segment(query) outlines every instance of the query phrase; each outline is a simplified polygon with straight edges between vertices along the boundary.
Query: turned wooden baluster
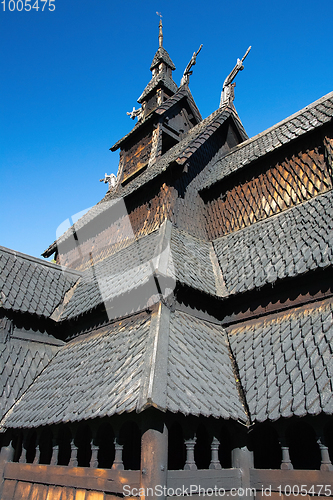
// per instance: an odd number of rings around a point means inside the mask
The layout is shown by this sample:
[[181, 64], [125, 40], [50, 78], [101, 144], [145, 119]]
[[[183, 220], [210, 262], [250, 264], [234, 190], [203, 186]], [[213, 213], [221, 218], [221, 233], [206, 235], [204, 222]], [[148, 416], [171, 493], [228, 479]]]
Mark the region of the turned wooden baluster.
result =
[[78, 448], [75, 443], [73, 438], [71, 441], [71, 457], [69, 462], [69, 466], [72, 467], [76, 467], [78, 466], [78, 462], [77, 458]]
[[91, 440], [91, 452], [90, 467], [93, 468], [98, 468], [98, 455], [99, 447], [96, 443], [96, 435], [94, 435]]
[[215, 437], [214, 436], [211, 445], [211, 461], [209, 467], [209, 469], [222, 469], [222, 467], [219, 460], [218, 453], [220, 443], [218, 439]]
[[55, 436], [52, 441], [52, 457], [51, 455], [50, 465], [56, 465], [58, 464], [59, 450], [59, 445], [58, 440]]
[[26, 456], [28, 443], [27, 442], [27, 433], [25, 432], [23, 432], [22, 447], [22, 449], [21, 454], [19, 459], [19, 463], [26, 463]]
[[184, 470], [197, 470], [197, 467], [194, 458], [194, 449], [196, 441], [196, 437], [194, 437], [194, 438], [186, 440], [185, 439], [186, 453], [186, 462], [184, 468]]
[[40, 450], [41, 432], [39, 428], [37, 431], [36, 443], [35, 456], [33, 462], [33, 464], [39, 464], [40, 460]]
[[280, 468], [283, 470], [290, 470], [294, 468], [290, 459], [289, 448], [287, 445], [286, 440], [284, 435], [283, 434], [280, 438], [280, 442], [282, 455], [282, 459]]
[[123, 445], [119, 443], [119, 438], [117, 435], [115, 439], [114, 438], [115, 452], [115, 458], [112, 467], [112, 469], [120, 470], [124, 470], [123, 460], [122, 457], [123, 449]]
[[320, 449], [321, 457], [321, 464], [320, 469], [326, 471], [333, 471], [333, 466], [330, 459], [328, 447], [325, 444], [324, 436], [320, 435], [319, 436], [317, 440]]
[[13, 446], [13, 437], [11, 433], [7, 431], [7, 432], [4, 437], [3, 442], [3, 446], [1, 447], [0, 454], [0, 467], [6, 462], [12, 462], [14, 458], [15, 452], [15, 450]]

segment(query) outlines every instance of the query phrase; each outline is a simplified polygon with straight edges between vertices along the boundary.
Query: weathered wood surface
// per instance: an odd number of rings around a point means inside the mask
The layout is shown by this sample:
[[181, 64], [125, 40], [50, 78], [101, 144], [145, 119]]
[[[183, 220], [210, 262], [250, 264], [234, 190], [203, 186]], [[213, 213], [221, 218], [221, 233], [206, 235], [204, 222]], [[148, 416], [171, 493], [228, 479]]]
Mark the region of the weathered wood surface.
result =
[[250, 469], [251, 486], [262, 492], [262, 488], [271, 488], [272, 491], [279, 492], [279, 487], [281, 487], [283, 494], [286, 486], [298, 486], [300, 489], [303, 484], [308, 492], [313, 485], [314, 488], [314, 495], [325, 495], [325, 491], [322, 487], [320, 491], [320, 485], [327, 485], [331, 491], [331, 496], [333, 496], [333, 472], [314, 470], [278, 470]]
[[121, 181], [123, 183], [130, 179], [134, 174], [141, 170], [143, 166], [147, 164], [150, 156], [152, 145], [152, 134], [153, 133], [149, 132], [140, 139], [135, 138], [135, 142], [130, 145], [123, 153], [122, 158], [123, 168], [122, 172]]
[[[37, 484], [52, 485], [60, 487], [66, 487], [86, 489], [102, 492], [113, 493], [118, 495], [123, 493], [123, 485], [127, 484], [134, 488], [138, 488], [140, 480], [140, 471], [124, 471], [104, 469], [93, 469], [81, 467], [72, 467], [40, 465], [12, 463], [7, 463], [4, 470], [4, 478], [5, 482], [14, 481], [24, 485], [33, 484]], [[20, 498], [28, 498], [23, 495]], [[23, 487], [28, 488], [28, 486]]]
[[332, 184], [322, 147], [315, 147], [292, 155], [276, 162], [269, 166], [261, 163], [255, 167], [251, 166], [251, 171], [245, 171], [238, 179], [232, 178], [224, 180], [224, 191], [208, 202], [206, 210], [207, 232], [210, 239], [217, 238], [250, 225], [312, 198], [318, 194], [331, 189]]
[[115, 500], [119, 499], [119, 496], [103, 492], [78, 488], [67, 487], [39, 484], [34, 484], [27, 482], [18, 482], [14, 480], [5, 480], [1, 495], [1, 500]]
[[167, 478], [167, 487], [172, 489], [187, 487], [191, 485], [197, 485], [203, 488], [223, 488], [226, 490], [241, 487], [242, 483], [242, 476], [241, 469], [235, 468], [233, 469], [211, 470], [182, 470], [168, 471]]

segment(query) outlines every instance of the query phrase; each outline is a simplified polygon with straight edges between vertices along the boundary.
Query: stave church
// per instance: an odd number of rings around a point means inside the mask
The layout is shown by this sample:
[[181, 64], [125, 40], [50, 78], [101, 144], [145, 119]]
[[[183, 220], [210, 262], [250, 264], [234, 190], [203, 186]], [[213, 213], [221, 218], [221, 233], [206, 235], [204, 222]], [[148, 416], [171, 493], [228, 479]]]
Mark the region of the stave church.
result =
[[54, 257], [53, 263], [0, 246], [0, 498], [6, 500], [118, 500], [125, 497], [147, 499], [195, 496], [284, 500], [288, 497], [333, 497], [333, 191], [333, 92], [250, 139], [234, 106], [234, 81], [249, 51], [238, 62], [223, 84], [219, 109], [203, 119], [188, 86], [199, 51], [193, 54], [178, 87], [172, 76], [175, 67], [163, 44], [163, 32], [160, 20], [157, 50], [150, 65], [151, 79], [138, 99], [139, 107], [128, 113], [136, 122], [131, 131], [110, 148], [119, 152], [118, 175], [106, 175], [107, 195], [43, 252], [44, 258]]

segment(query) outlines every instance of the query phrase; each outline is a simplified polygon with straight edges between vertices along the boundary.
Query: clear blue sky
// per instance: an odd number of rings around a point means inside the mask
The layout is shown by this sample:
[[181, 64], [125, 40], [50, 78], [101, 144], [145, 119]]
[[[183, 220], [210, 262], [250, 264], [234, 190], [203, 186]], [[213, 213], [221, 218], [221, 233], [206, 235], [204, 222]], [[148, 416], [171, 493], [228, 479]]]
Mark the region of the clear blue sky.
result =
[[0, 58], [0, 197], [1, 203], [0, 244], [38, 257], [56, 237], [56, 230], [61, 222], [99, 201], [106, 193], [106, 185], [98, 181], [106, 173], [117, 172], [118, 152], [112, 154], [108, 149], [135, 125], [126, 114], [133, 106], [151, 77], [149, 68], [158, 44], [158, 10], [163, 14], [164, 45], [176, 66], [173, 79], [179, 84], [183, 71], [193, 52], [204, 44], [190, 81], [190, 89], [204, 118], [217, 108], [224, 79], [250, 44], [252, 49], [237, 80], [235, 105], [249, 136], [253, 136], [333, 90], [332, 31], [333, 1], [227, 1], [121, 0], [55, 0], [55, 11], [9, 11], [6, 0], [6, 12], [0, 2], [0, 42], [2, 48]]

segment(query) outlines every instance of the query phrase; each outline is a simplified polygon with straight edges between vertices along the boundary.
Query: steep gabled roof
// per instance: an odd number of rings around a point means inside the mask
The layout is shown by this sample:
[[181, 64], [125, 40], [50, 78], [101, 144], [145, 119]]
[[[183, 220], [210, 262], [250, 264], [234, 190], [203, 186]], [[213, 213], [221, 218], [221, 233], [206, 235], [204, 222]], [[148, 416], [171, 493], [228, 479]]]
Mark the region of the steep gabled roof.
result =
[[55, 308], [63, 299], [65, 294], [75, 283], [79, 278], [81, 273], [63, 268], [57, 265], [8, 249], [0, 246], [0, 307], [9, 310], [31, 313], [46, 317], [50, 316]]
[[192, 95], [187, 85], [184, 85], [177, 90], [175, 94], [167, 99], [159, 106], [152, 111], [146, 116], [141, 120], [137, 122], [131, 131], [122, 138], [115, 143], [110, 149], [111, 151], [115, 151], [125, 142], [137, 132], [137, 131], [142, 129], [143, 125], [153, 120], [156, 115], [161, 116], [173, 107], [177, 103], [183, 99], [186, 98], [189, 103], [192, 110], [198, 122], [200, 122], [202, 119], [201, 115], [195, 103]]
[[[316, 269], [333, 265], [333, 192], [329, 191], [310, 200], [262, 221], [217, 239], [212, 242], [204, 241], [172, 226], [171, 222], [166, 220], [159, 229], [135, 241], [125, 248], [108, 257], [85, 271], [75, 287], [73, 295], [63, 309], [59, 320], [70, 319], [85, 313], [104, 303], [105, 307], [117, 297], [123, 296], [122, 306], [128, 301], [126, 310], [119, 310], [117, 315], [146, 308], [146, 303], [155, 293], [155, 301], [159, 300], [159, 293], [154, 280], [158, 280], [163, 294], [166, 288], [172, 291], [177, 282], [209, 295], [222, 298], [259, 288], [267, 284], [306, 273]], [[142, 293], [143, 287], [147, 288], [147, 296]]]
[[231, 327], [228, 332], [231, 348], [236, 360], [242, 385], [248, 405], [252, 420], [262, 422], [266, 420], [276, 420], [281, 417], [289, 418], [294, 415], [300, 417], [307, 415], [317, 415], [322, 412], [329, 415], [333, 414], [333, 312], [333, 304], [327, 301], [319, 304], [305, 306], [282, 314], [262, 318]]
[[267, 154], [287, 144], [301, 136], [331, 121], [333, 116], [333, 91], [298, 112], [263, 132], [234, 147], [228, 154], [216, 162], [211, 164], [200, 176], [201, 190], [205, 189], [228, 176], [232, 173], [246, 166]]
[[176, 68], [169, 55], [165, 48], [162, 46], [160, 47], [159, 47], [155, 54], [152, 62], [150, 68], [151, 71], [162, 62], [163, 62], [168, 66], [174, 71]]
[[179, 311], [172, 312], [160, 303], [152, 314], [142, 313], [134, 317], [117, 322], [92, 333], [73, 340], [60, 349], [55, 357], [21, 398], [7, 414], [1, 425], [5, 427], [34, 427], [106, 416], [133, 411], [139, 412], [150, 406], [163, 410], [188, 414], [230, 418], [246, 423], [247, 417], [238, 391], [225, 332], [221, 327]]
[[137, 100], [138, 103], [142, 103], [145, 99], [155, 88], [160, 87], [161, 83], [163, 85], [172, 92], [174, 93], [177, 91], [178, 87], [174, 80], [166, 74], [164, 73], [160, 73], [151, 79], [140, 96]]
[[329, 191], [310, 200], [262, 221], [218, 239], [213, 242], [224, 280], [227, 295], [233, 295], [257, 288], [269, 283], [274, 283], [282, 279], [297, 276], [318, 268], [324, 268], [332, 265], [333, 261], [333, 191]]

